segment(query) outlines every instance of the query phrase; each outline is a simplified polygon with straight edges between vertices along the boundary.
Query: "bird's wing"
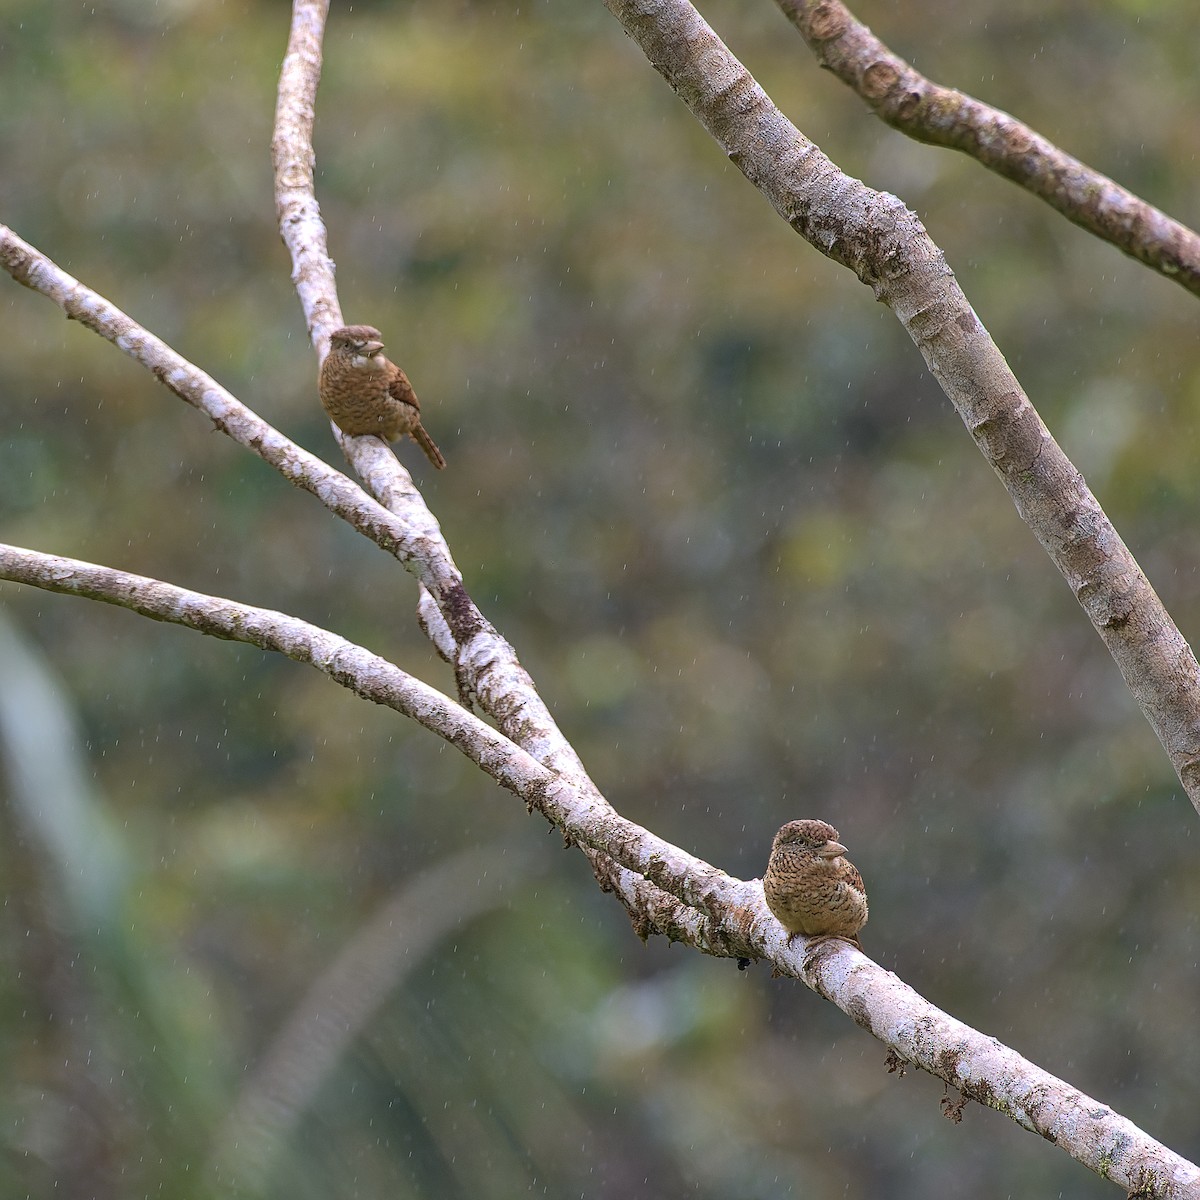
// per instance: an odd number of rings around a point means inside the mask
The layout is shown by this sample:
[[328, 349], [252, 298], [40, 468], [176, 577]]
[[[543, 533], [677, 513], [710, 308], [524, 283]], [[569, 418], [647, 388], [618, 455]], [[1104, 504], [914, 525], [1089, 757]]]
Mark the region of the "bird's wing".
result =
[[388, 388], [389, 394], [397, 401], [408, 404], [419, 411], [420, 407], [417, 396], [410, 382], [402, 370], [397, 369], [389, 381]]

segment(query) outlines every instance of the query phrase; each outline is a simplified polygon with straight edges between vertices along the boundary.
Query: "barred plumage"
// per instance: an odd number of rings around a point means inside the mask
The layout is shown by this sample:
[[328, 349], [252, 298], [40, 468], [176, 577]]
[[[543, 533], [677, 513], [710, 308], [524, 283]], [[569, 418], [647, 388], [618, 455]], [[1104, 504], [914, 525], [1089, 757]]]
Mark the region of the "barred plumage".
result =
[[817, 820], [797, 820], [784, 825], [775, 836], [763, 882], [766, 904], [791, 937], [801, 934], [807, 936], [839, 936], [860, 946], [857, 934], [868, 919], [868, 905], [864, 883], [858, 871], [845, 857], [846, 849], [839, 841], [837, 830], [825, 822]]

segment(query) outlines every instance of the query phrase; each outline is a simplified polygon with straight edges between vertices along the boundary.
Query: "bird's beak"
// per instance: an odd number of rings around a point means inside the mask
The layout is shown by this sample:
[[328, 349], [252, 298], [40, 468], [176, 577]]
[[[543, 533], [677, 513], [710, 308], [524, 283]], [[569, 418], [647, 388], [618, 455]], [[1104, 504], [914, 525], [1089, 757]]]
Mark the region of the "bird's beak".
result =
[[364, 343], [362, 349], [362, 353], [369, 358], [374, 356], [384, 349], [384, 344], [380, 341], [372, 340]]
[[838, 857], [847, 853], [847, 848], [839, 842], [833, 841], [829, 841], [819, 848], [817, 852], [820, 857], [826, 859], [832, 859]]

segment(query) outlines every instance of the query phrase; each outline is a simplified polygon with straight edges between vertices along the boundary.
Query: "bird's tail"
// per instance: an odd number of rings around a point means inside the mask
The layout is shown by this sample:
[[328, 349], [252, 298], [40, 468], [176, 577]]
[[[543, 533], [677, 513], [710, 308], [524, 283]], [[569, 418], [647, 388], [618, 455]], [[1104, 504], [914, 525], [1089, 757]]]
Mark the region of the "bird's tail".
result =
[[431, 463], [439, 470], [446, 467], [446, 461], [439, 449], [421, 423], [418, 421], [412, 431], [412, 436], [425, 453]]

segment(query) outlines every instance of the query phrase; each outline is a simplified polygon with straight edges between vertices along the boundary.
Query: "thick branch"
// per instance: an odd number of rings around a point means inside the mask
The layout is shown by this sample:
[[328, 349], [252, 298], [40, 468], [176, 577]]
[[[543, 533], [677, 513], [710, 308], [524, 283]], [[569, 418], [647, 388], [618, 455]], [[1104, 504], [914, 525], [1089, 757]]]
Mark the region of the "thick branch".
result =
[[930, 81], [887, 47], [838, 0], [776, 0], [782, 10], [792, 20], [820, 62], [854, 90], [882, 120], [917, 140], [961, 151], [1034, 194], [1075, 223], [1200, 296], [1200, 235], [1062, 150], [1017, 119], [956, 90]]
[[[695, 914], [662, 931], [712, 953], [769, 959], [780, 971], [798, 977], [907, 1060], [1060, 1146], [1096, 1171], [1148, 1197], [1200, 1197], [1200, 1169], [1158, 1143], [1126, 1119], [997, 1042], [947, 1015], [844, 941], [790, 941], [766, 909], [760, 880], [739, 881], [620, 816], [600, 797], [553, 774], [511, 742], [440, 693], [355, 644], [295, 618], [91, 564], [0, 544], [0, 578], [116, 604], [148, 616], [272, 650], [318, 669], [362, 697], [409, 716], [459, 749], [503, 786], [546, 815], [573, 840], [604, 853], [598, 861], [602, 883], [619, 892], [634, 913], [650, 893], [626, 891], [633, 877], [651, 881]], [[646, 910], [643, 934], [671, 918]]]
[[940, 251], [916, 217], [894, 195], [875, 191], [844, 174], [788, 121], [687, 0], [605, 0], [610, 9], [705, 128], [792, 227], [825, 255], [853, 270], [900, 319], [984, 455], [1006, 487], [1019, 512], [1064, 576], [1109, 650], [1168, 755], [1194, 805], [1200, 810], [1200, 664], [1082, 477], [1048, 431], [966, 299]]
[[930, 1006], [899, 978], [880, 969], [865, 971], [852, 966], [840, 972], [826, 971], [816, 989], [858, 1021], [876, 1037], [894, 1047], [901, 1056], [949, 1082], [968, 1097], [1007, 1116], [1027, 1130], [1041, 1135], [1106, 1179], [1147, 1200], [1200, 1199], [1200, 1168], [1151, 1139], [1125, 1118], [1054, 1077], [1009, 1048]]

